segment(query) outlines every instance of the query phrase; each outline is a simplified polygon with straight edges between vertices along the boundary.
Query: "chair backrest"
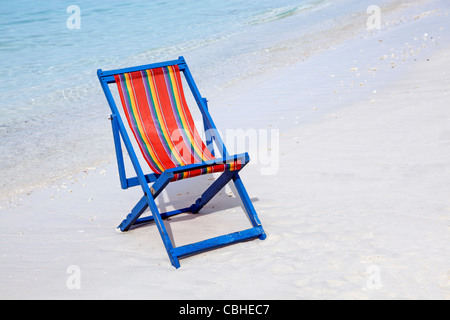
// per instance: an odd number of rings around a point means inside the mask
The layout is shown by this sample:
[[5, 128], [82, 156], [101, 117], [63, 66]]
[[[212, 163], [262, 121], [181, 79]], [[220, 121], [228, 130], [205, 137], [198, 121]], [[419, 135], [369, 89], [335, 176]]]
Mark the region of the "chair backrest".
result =
[[[214, 159], [214, 157], [205, 145], [196, 128], [185, 98], [179, 68], [177, 64], [118, 74], [114, 75], [120, 97], [129, 126], [133, 132], [143, 156], [154, 173], [161, 173], [167, 169]], [[204, 170], [211, 170], [209, 167]]]

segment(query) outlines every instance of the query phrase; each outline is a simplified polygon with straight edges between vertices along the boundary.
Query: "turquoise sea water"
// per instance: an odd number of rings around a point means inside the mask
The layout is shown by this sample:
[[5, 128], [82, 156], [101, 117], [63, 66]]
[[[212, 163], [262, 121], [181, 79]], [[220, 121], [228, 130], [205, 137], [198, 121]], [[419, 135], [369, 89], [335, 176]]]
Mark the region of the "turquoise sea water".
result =
[[[109, 111], [96, 77], [97, 68], [110, 69], [150, 63], [184, 56], [196, 74], [205, 72], [208, 76], [195, 78], [202, 89], [212, 92], [266, 68], [275, 50], [278, 55], [275, 64], [288, 60], [303, 49], [297, 42], [290, 48], [290, 42], [332, 23], [336, 17], [354, 12], [363, 12], [372, 1], [290, 0], [231, 0], [227, 1], [207, 0], [165, 0], [96, 1], [26, 0], [2, 1], [0, 12], [0, 146], [0, 196], [11, 190], [26, 190], [25, 185], [67, 174], [91, 163], [100, 162], [113, 155], [108, 118]], [[67, 9], [75, 4], [80, 13]]]
[[[240, 0], [222, 1], [213, 0], [191, 1], [180, 0], [162, 1], [135, 0], [129, 1], [60, 1], [56, 0], [44, 1], [17, 0], [13, 1], [3, 1], [0, 16], [0, 68], [0, 111], [3, 115], [0, 121], [0, 125], [7, 125], [11, 122], [23, 120], [25, 113], [55, 112], [48, 104], [58, 103], [65, 100], [69, 94], [82, 94], [83, 88], [75, 88], [86, 82], [86, 75], [91, 76], [93, 71], [100, 67], [113, 67], [126, 61], [135, 62], [141, 55], [153, 60], [172, 58], [188, 50], [225, 39], [242, 32], [254, 25], [289, 16], [300, 10], [311, 7], [324, 1], [279, 0], [275, 1], [260, 0], [244, 1]], [[79, 29], [69, 29], [75, 23], [71, 11], [66, 11], [73, 3], [79, 7]]]

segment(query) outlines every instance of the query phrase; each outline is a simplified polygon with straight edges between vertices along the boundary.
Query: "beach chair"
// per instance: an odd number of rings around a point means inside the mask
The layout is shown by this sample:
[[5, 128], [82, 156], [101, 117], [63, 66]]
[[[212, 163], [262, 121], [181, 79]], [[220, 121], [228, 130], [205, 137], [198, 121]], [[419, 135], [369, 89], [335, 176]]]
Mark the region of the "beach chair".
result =
[[[180, 267], [179, 258], [239, 242], [257, 238], [264, 240], [266, 235], [252, 203], [238, 173], [250, 161], [248, 153], [229, 155], [208, 110], [206, 99], [201, 96], [183, 56], [176, 60], [110, 71], [97, 70], [98, 77], [112, 112], [111, 119], [120, 180], [122, 189], [138, 186], [142, 187], [143, 195], [118, 228], [123, 232], [142, 224], [152, 222], [156, 224], [172, 264], [176, 268]], [[244, 208], [253, 227], [248, 229], [186, 245], [174, 247], [162, 219], [183, 213], [197, 214], [229, 181], [233, 181]], [[155, 199], [169, 183], [205, 174], [217, 173], [221, 174], [193, 204], [185, 208], [161, 213], [156, 204]], [[196, 128], [184, 94], [181, 73], [183, 73], [186, 81], [201, 112], [205, 133], [205, 142], [200, 136]], [[131, 131], [144, 158], [152, 172], [145, 174], [127, 131]], [[122, 149], [122, 141], [131, 160], [136, 176], [127, 178]], [[116, 84], [125, 117], [128, 124], [127, 129], [116, 104], [109, 85]], [[151, 216], [141, 217], [146, 209], [150, 208]], [[216, 150], [221, 153], [220, 157], [215, 157]], [[218, 147], [215, 151], [213, 143]]]

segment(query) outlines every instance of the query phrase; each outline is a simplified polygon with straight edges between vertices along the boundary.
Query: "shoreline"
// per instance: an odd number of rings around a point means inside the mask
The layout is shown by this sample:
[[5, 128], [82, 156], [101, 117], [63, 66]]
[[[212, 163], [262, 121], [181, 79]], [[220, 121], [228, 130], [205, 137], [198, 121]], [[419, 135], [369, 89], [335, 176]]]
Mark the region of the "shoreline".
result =
[[[0, 133], [5, 134], [4, 139], [0, 193], [0, 202], [7, 201], [46, 186], [50, 186], [65, 178], [87, 170], [87, 168], [104, 164], [113, 159], [113, 149], [110, 142], [110, 125], [107, 120], [109, 112], [94, 72], [91, 77], [85, 74], [89, 83], [94, 83], [93, 88], [86, 85], [52, 93], [54, 116], [32, 117], [14, 127], [0, 127]], [[284, 30], [279, 38], [270, 33], [266, 42], [258, 40], [254, 50], [247, 43], [249, 37], [256, 37], [262, 32], [266, 32], [268, 27], [263, 24], [257, 25], [242, 34], [233, 35], [228, 39], [210, 44], [184, 53], [202, 93], [212, 101], [211, 108], [220, 114], [220, 109], [230, 103], [228, 98], [231, 92], [236, 96], [269, 80], [292, 65], [308, 60], [341, 45], [350, 39], [359, 39], [366, 36], [365, 25], [366, 14], [364, 6], [356, 8], [353, 13], [343, 13], [344, 9], [340, 5], [334, 4], [338, 11], [337, 17], [325, 16], [322, 25], [317, 24], [316, 17], [324, 8], [314, 9], [312, 18], [301, 14], [274, 21], [276, 28]], [[391, 4], [384, 15], [387, 30], [402, 21], [400, 13], [415, 7], [411, 4], [404, 4], [400, 1], [383, 1]], [[129, 57], [130, 62], [148, 63], [152, 53]], [[67, 103], [70, 107], [65, 117], [59, 116], [59, 111]], [[56, 103], [61, 94], [70, 100]], [[24, 136], [20, 144], [16, 144], [14, 137]], [[420, 1], [421, 6], [426, 6], [429, 1]], [[222, 57], [220, 52], [234, 52]], [[84, 92], [90, 97], [87, 101], [85, 96], [79, 96]], [[312, 25], [300, 28], [311, 21]], [[7, 182], [14, 181], [14, 188]], [[34, 172], [30, 176], [23, 172]], [[211, 65], [203, 63], [211, 60]]]
[[[266, 241], [252, 241], [183, 259], [181, 270], [172, 270], [157, 231], [152, 224], [121, 235], [113, 230], [140, 196], [138, 187], [125, 191], [120, 189], [115, 160], [90, 168], [9, 202], [9, 206], [0, 205], [0, 220], [9, 228], [0, 235], [1, 249], [0, 280], [3, 299], [25, 298], [64, 299], [106, 299], [119, 297], [194, 299], [342, 299], [450, 299], [447, 250], [450, 207], [445, 186], [450, 176], [450, 139], [448, 102], [450, 98], [450, 42], [445, 34], [450, 28], [448, 7], [366, 38], [357, 38], [283, 69], [273, 78], [225, 88], [223, 94], [212, 98], [216, 104], [211, 112], [219, 128], [280, 128], [280, 168], [276, 175], [260, 175], [260, 164], [249, 165], [241, 174], [268, 235]], [[179, 245], [194, 236], [201, 237], [248, 223], [239, 205], [230, 195], [232, 189], [225, 189], [198, 220], [185, 215], [167, 222]], [[187, 202], [210, 181], [205, 177], [176, 182], [159, 201], [162, 206], [169, 199], [176, 205]], [[67, 267], [77, 265], [82, 272], [82, 290], [67, 290]], [[134, 271], [125, 287], [119, 279], [130, 270]], [[379, 273], [379, 282], [369, 283], [374, 270]], [[158, 278], [147, 279], [148, 272], [159, 274]]]

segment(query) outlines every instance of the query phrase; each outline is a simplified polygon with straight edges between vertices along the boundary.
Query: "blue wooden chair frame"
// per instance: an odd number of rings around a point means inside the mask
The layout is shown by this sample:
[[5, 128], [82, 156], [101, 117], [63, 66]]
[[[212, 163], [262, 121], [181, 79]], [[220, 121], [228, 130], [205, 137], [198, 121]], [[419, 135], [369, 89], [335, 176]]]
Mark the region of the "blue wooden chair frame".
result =
[[[176, 60], [110, 71], [97, 70], [97, 74], [107, 100], [112, 112], [111, 117], [113, 135], [119, 174], [122, 189], [141, 185], [143, 193], [142, 197], [118, 227], [122, 232], [130, 230], [131, 227], [154, 221], [158, 229], [172, 264], [176, 268], [180, 267], [179, 258], [238, 242], [257, 238], [264, 240], [266, 235], [252, 203], [239, 176], [239, 171], [225, 171], [214, 182], [191, 206], [181, 209], [160, 213], [155, 202], [156, 198], [171, 181], [175, 174], [194, 169], [198, 169], [215, 164], [221, 164], [233, 161], [240, 160], [243, 168], [250, 160], [247, 153], [230, 156], [227, 151], [208, 110], [206, 99], [201, 96], [183, 56]], [[201, 112], [203, 119], [207, 147], [212, 151], [214, 142], [221, 153], [222, 158], [217, 158], [213, 160], [169, 169], [160, 174], [153, 173], [145, 174], [141, 166], [108, 85], [116, 82], [114, 75], [162, 67], [177, 65], [183, 73]], [[185, 212], [198, 213], [229, 181], [233, 181], [253, 228], [178, 247], [174, 247], [162, 220]], [[122, 149], [121, 141], [123, 141], [137, 176], [127, 179]], [[148, 207], [151, 212], [151, 216], [139, 218]]]

